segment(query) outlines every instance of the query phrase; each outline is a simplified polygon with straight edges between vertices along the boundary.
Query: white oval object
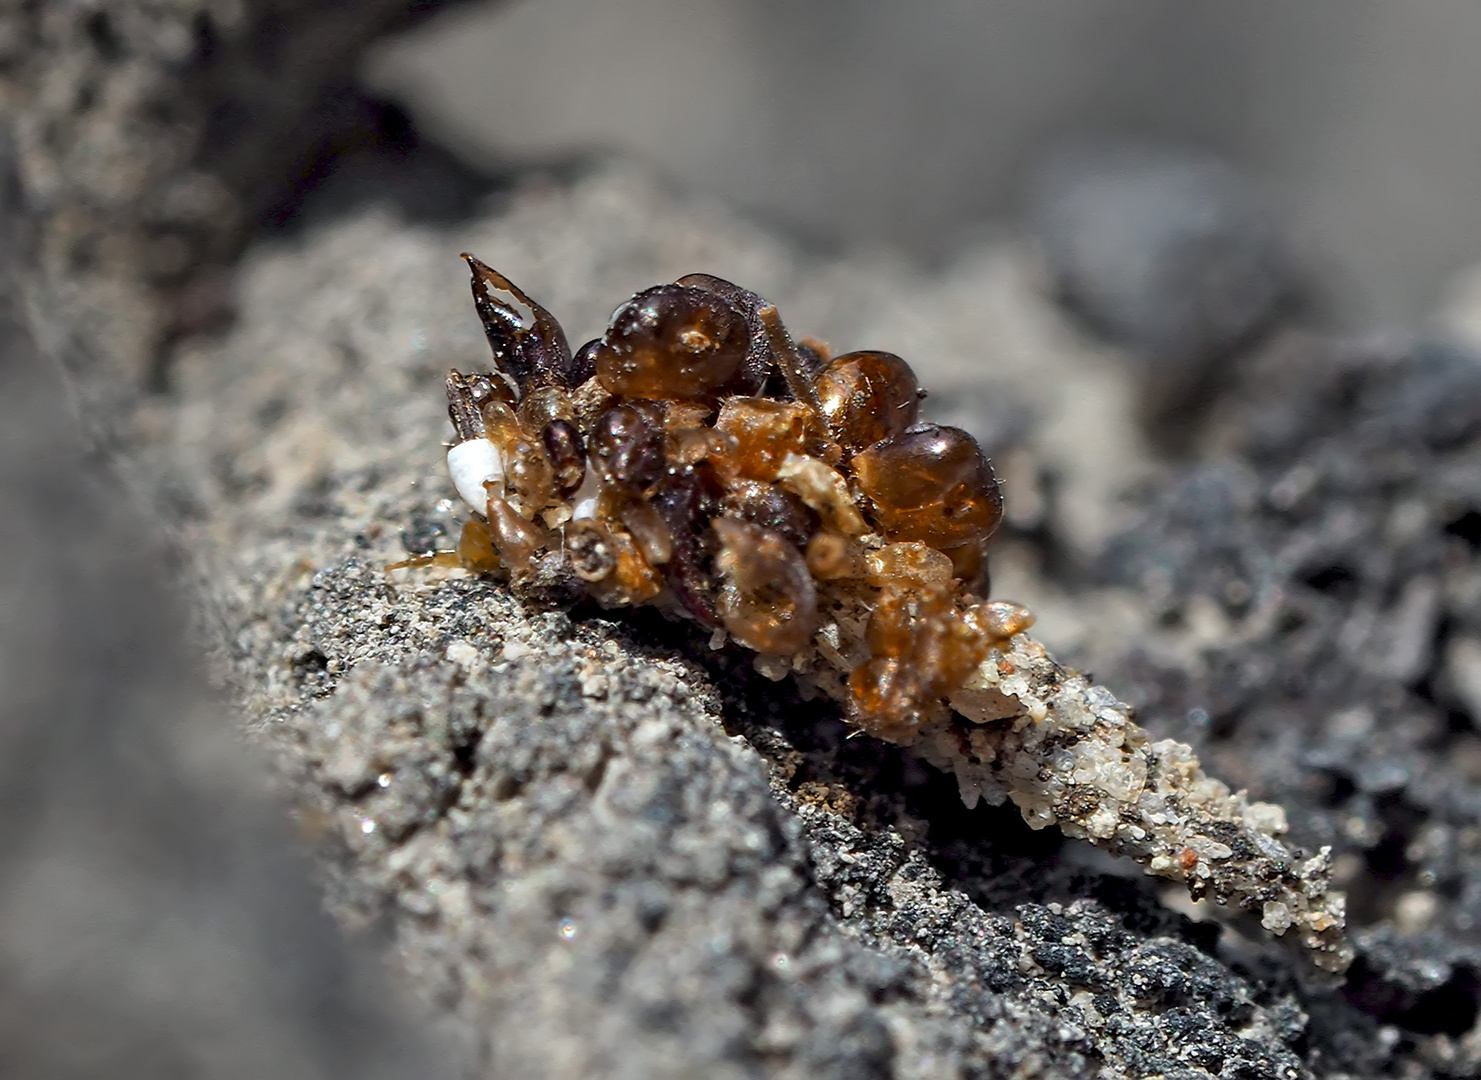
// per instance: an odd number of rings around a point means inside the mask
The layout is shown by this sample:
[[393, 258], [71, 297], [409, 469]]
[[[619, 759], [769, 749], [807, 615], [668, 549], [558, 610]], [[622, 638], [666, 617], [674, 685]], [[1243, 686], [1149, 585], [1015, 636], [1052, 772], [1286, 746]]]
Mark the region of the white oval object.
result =
[[496, 448], [488, 439], [480, 437], [468, 440], [451, 448], [447, 455], [448, 470], [460, 497], [469, 508], [479, 514], [486, 514], [489, 493], [485, 486], [486, 481], [496, 484], [495, 494], [501, 494], [505, 472], [501, 456]]
[[600, 490], [600, 483], [593, 469], [588, 468], [581, 485], [572, 496], [573, 505], [571, 520], [594, 519], [596, 515], [597, 500]]

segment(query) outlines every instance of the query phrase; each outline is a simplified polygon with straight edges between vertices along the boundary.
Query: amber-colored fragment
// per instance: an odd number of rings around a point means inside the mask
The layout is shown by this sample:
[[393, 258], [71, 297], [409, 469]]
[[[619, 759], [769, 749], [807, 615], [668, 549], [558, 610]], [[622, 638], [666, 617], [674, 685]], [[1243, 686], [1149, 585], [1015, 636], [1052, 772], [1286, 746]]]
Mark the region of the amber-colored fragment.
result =
[[556, 386], [545, 386], [532, 389], [518, 405], [517, 416], [523, 430], [527, 432], [539, 432], [553, 420], [575, 421], [576, 415], [569, 392], [564, 388]]
[[521, 437], [505, 451], [505, 482], [507, 498], [518, 513], [527, 519], [532, 519], [556, 497], [556, 485], [552, 464], [540, 440]]
[[635, 499], [628, 500], [622, 505], [619, 515], [621, 522], [633, 538], [648, 563], [655, 566], [667, 563], [673, 555], [673, 538], [671, 530], [661, 514], [648, 502]]
[[998, 483], [974, 438], [959, 429], [922, 423], [853, 457], [852, 465], [859, 488], [873, 503], [875, 517], [886, 536], [893, 540], [917, 540], [942, 550], [985, 540], [995, 531], [1002, 517], [1002, 501]]
[[665, 403], [664, 414], [664, 430], [671, 435], [692, 429], [706, 429], [709, 421], [716, 411], [712, 403], [707, 401], [672, 400]]
[[598, 600], [610, 604], [635, 605], [643, 603], [658, 595], [663, 586], [662, 579], [647, 562], [632, 537], [620, 529], [610, 529], [607, 540], [614, 562], [613, 572], [602, 582]]
[[850, 674], [851, 713], [862, 728], [881, 738], [908, 743], [921, 722], [942, 709], [942, 699], [962, 687], [988, 653], [991, 644], [976, 626], [957, 611], [948, 587], [932, 586], [910, 590], [887, 584], [881, 591], [865, 633], [873, 657]]
[[907, 744], [914, 736], [922, 720], [922, 712], [931, 704], [924, 699], [919, 683], [898, 658], [874, 658], [855, 668], [849, 675], [847, 683], [850, 694], [850, 714], [861, 729], [878, 738]]
[[866, 552], [865, 559], [868, 583], [877, 587], [895, 585], [903, 588], [929, 585], [937, 587], [949, 586], [952, 576], [952, 561], [939, 551], [919, 542], [898, 542], [889, 544], [882, 549]]
[[1004, 641], [1031, 628], [1036, 620], [1032, 612], [1022, 605], [1006, 601], [991, 601], [976, 605], [968, 611], [967, 616], [985, 637], [995, 641]]
[[864, 561], [856, 545], [847, 538], [835, 532], [824, 532], [815, 535], [807, 546], [805, 558], [809, 569], [815, 579], [822, 581], [864, 577], [865, 572]]
[[715, 563], [727, 581], [721, 593], [719, 609], [725, 627], [739, 643], [767, 655], [791, 655], [806, 647], [818, 625], [817, 592], [802, 555], [778, 533], [750, 523], [722, 517], [713, 522], [722, 546]]
[[803, 454], [805, 447], [808, 410], [800, 404], [753, 397], [735, 397], [724, 401], [715, 428], [732, 436], [737, 441], [734, 456], [717, 462], [717, 467], [747, 479], [773, 481], [782, 462], [790, 454]]
[[612, 393], [630, 397], [659, 399], [700, 397], [713, 392], [733, 375], [745, 356], [750, 338], [745, 319], [725, 298], [706, 290], [677, 285], [664, 285], [639, 293], [616, 311], [595, 355], [597, 379]]
[[890, 587], [879, 592], [866, 629], [866, 643], [875, 657], [900, 657], [908, 654], [912, 640], [911, 631], [912, 608], [910, 595], [900, 588]]
[[595, 378], [591, 378], [571, 391], [570, 398], [577, 417], [577, 426], [589, 440], [592, 428], [596, 420], [612, 402], [612, 396]]
[[481, 573], [489, 573], [497, 571], [502, 565], [493, 545], [488, 522], [474, 518], [464, 522], [457, 550], [458, 557], [464, 567], [470, 570]]
[[705, 427], [684, 428], [669, 435], [666, 443], [668, 459], [675, 465], [682, 466], [693, 465], [705, 460], [723, 461], [733, 458], [737, 450], [737, 443], [733, 436]]
[[898, 435], [915, 423], [919, 405], [919, 385], [913, 372], [904, 360], [892, 353], [877, 351], [850, 352], [833, 358], [815, 378], [815, 385], [823, 414], [836, 440], [850, 451], [858, 451], [884, 439]]
[[449, 568], [478, 569], [465, 563], [458, 551], [436, 551], [414, 556], [385, 565], [386, 572], [411, 568], [445, 567]]
[[514, 442], [521, 438], [523, 434], [514, 407], [501, 399], [496, 398], [485, 401], [481, 408], [481, 417], [485, 426], [487, 437], [503, 451]]
[[809, 456], [793, 454], [784, 459], [776, 477], [780, 483], [798, 495], [806, 504], [817, 512], [828, 526], [848, 536], [861, 536], [870, 530], [855, 505], [842, 476], [834, 469], [818, 459]]
[[548, 537], [544, 530], [520, 516], [506, 499], [496, 496], [490, 496], [487, 506], [488, 530], [495, 548], [504, 564], [516, 570], [528, 568], [535, 552], [546, 544]]

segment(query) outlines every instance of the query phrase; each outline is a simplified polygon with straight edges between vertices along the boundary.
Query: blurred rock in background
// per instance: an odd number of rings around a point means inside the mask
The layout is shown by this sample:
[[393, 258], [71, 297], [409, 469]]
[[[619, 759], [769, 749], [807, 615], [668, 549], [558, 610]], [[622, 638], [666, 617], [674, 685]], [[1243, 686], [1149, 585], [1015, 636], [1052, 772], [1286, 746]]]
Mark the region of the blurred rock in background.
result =
[[1197, 426], [1198, 410], [1229, 382], [1230, 367], [1295, 306], [1300, 291], [1285, 238], [1265, 200], [1247, 179], [1219, 159], [1185, 150], [1100, 141], [1063, 148], [1034, 180], [1031, 222], [1045, 259], [1045, 268], [1057, 296], [1094, 331], [1125, 347], [1138, 364], [1142, 416], [1152, 430], [1186, 434]]
[[818, 242], [851, 247], [885, 242], [929, 258], [960, 249], [963, 239], [1016, 213], [1026, 175], [1045, 151], [1067, 138], [1101, 131], [1194, 146], [1227, 157], [1280, 195], [1297, 251], [1318, 262], [1338, 321], [1355, 328], [1427, 317], [1446, 280], [1481, 251], [1481, 205], [1474, 197], [1481, 143], [1467, 136], [1481, 85], [1472, 45], [1481, 35], [1481, 10], [1464, 0], [1431, 0], [1422, 6], [1257, 0], [1236, 5], [1180, 0], [1070, 1], [1045, 6], [1030, 0], [929, 0], [905, 5], [878, 0], [791, 4], [778, 0], [523, 0], [469, 7], [373, 50], [365, 68], [370, 85], [406, 103], [419, 124], [476, 162], [556, 156], [602, 147], [640, 155], [681, 179]]
[[[294, 191], [316, 186], [330, 161], [358, 151], [405, 158], [419, 147], [381, 103], [366, 101], [354, 85], [354, 67], [369, 41], [439, 6], [392, 0], [347, 5], [319, 0], [193, 1], [177, 5], [78, 6], [43, 3], [0, 8], [0, 105], [9, 119], [34, 225], [39, 304], [56, 306], [44, 322], [56, 354], [80, 377], [73, 389], [96, 403], [85, 420], [106, 427], [113, 412], [126, 409], [127, 387], [160, 382], [165, 348], [178, 337], [217, 328], [231, 317], [229, 265], [264, 219], [283, 218], [297, 202]], [[455, 206], [468, 200], [445, 186], [431, 194]]]

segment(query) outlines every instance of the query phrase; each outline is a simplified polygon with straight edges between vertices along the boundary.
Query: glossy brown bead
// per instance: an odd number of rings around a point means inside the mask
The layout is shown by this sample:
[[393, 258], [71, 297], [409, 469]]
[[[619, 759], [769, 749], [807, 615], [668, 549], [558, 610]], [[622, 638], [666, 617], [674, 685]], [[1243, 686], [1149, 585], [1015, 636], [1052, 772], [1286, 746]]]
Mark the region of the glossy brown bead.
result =
[[601, 339], [593, 339], [582, 346], [573, 354], [567, 381], [570, 387], [579, 387], [590, 379], [596, 372], [596, 357], [602, 345]]
[[838, 356], [825, 365], [814, 381], [823, 414], [836, 440], [850, 451], [857, 451], [883, 440], [900, 434], [916, 422], [919, 405], [919, 385], [909, 365], [897, 355], [880, 351], [859, 351]]
[[494, 548], [505, 565], [517, 570], [526, 569], [530, 564], [532, 557], [548, 540], [547, 534], [536, 525], [520, 517], [508, 501], [495, 495], [488, 500], [488, 531]]
[[713, 522], [722, 546], [716, 562], [727, 583], [721, 590], [719, 610], [724, 626], [736, 640], [747, 647], [766, 655], [790, 655], [804, 649], [817, 629], [819, 619], [816, 588], [802, 554], [777, 532], [746, 522], [721, 517]]
[[751, 480], [772, 481], [777, 477], [779, 467], [789, 454], [802, 454], [805, 450], [808, 413], [805, 407], [796, 403], [778, 402], [756, 397], [735, 397], [725, 400], [715, 424], [717, 430], [733, 436], [736, 441], [734, 454], [721, 459], [717, 464], [721, 469]]
[[626, 491], [639, 492], [651, 489], [666, 472], [662, 410], [653, 402], [631, 402], [609, 406], [594, 423], [590, 439], [590, 448], [593, 465], [603, 481]]
[[959, 429], [921, 423], [854, 456], [852, 463], [858, 487], [872, 503], [876, 522], [891, 540], [916, 540], [944, 550], [987, 539], [995, 530], [1002, 517], [1002, 494], [990, 467], [973, 437]]
[[795, 494], [779, 486], [742, 480], [731, 487], [730, 500], [736, 514], [745, 520], [776, 532], [800, 550], [806, 549], [809, 541], [820, 525], [819, 515], [809, 507]]
[[579, 488], [585, 478], [586, 460], [585, 444], [578, 429], [569, 420], [555, 419], [546, 424], [541, 432], [541, 440], [552, 468], [554, 481], [560, 494], [564, 497], [568, 497]]
[[746, 356], [750, 337], [744, 317], [723, 297], [701, 289], [667, 284], [639, 293], [616, 311], [595, 355], [597, 379], [612, 393], [630, 397], [653, 398], [692, 398], [707, 395], [730, 379]]
[[977, 541], [946, 551], [952, 563], [953, 575], [960, 581], [964, 591], [974, 596], [985, 597], [990, 589], [990, 576], [987, 552], [987, 544], [981, 541]]
[[901, 742], [909, 742], [922, 721], [943, 710], [942, 700], [961, 687], [987, 654], [991, 641], [975, 623], [958, 612], [948, 586], [928, 585], [904, 588], [888, 585], [881, 590], [866, 628], [866, 640], [873, 657], [853, 670], [849, 679], [851, 713], [860, 726], [878, 737]]

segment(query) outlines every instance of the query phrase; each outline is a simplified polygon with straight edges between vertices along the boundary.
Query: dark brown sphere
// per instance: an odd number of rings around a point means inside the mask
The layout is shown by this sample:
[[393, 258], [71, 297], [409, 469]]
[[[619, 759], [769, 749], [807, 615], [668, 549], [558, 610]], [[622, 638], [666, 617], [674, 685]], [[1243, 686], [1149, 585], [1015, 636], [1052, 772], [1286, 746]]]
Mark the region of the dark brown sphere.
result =
[[602, 346], [602, 339], [594, 339], [585, 343], [573, 354], [567, 377], [566, 384], [572, 388], [581, 386], [596, 373], [596, 357]]
[[916, 422], [919, 404], [919, 385], [909, 365], [897, 355], [881, 351], [858, 351], [835, 357], [819, 372], [814, 381], [824, 416], [836, 439], [848, 450], [857, 451], [904, 431]]
[[542, 442], [552, 466], [554, 481], [561, 496], [568, 497], [580, 487], [585, 475], [586, 453], [584, 440], [575, 425], [564, 419], [554, 419], [547, 423], [541, 431]]
[[810, 539], [818, 530], [820, 522], [819, 515], [809, 507], [794, 493], [777, 485], [738, 480], [732, 487], [732, 497], [738, 517], [777, 533], [800, 550], [805, 549]]
[[990, 466], [973, 437], [960, 429], [921, 423], [856, 455], [851, 462], [859, 488], [873, 504], [874, 518], [890, 540], [914, 540], [944, 550], [987, 539], [996, 529], [1002, 517], [1002, 495]]
[[661, 399], [703, 397], [725, 383], [738, 369], [748, 350], [749, 332], [744, 316], [723, 297], [705, 290], [678, 285], [661, 285], [639, 293], [616, 311], [595, 355], [597, 378], [608, 391], [624, 396]]
[[632, 493], [645, 492], [657, 484], [666, 472], [662, 410], [655, 402], [639, 401], [613, 405], [600, 415], [593, 426], [589, 443], [592, 462], [603, 482]]

